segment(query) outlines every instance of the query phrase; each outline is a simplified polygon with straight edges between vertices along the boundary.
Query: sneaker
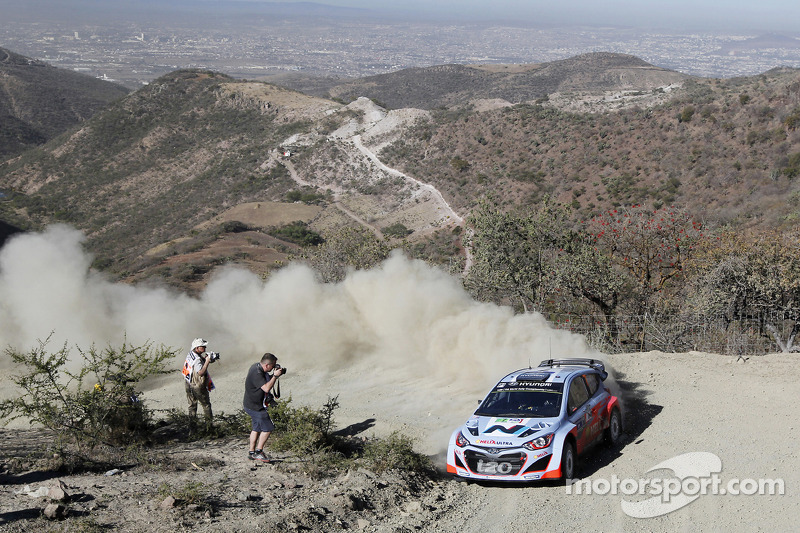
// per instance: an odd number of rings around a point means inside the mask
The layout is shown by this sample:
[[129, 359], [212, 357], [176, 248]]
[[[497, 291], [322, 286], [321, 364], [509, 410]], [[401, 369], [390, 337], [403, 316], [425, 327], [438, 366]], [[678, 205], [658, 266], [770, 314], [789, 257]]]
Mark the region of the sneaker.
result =
[[272, 460], [261, 451], [255, 451], [257, 452], [253, 452], [250, 456], [250, 459], [265, 462], [269, 462]]
[[248, 453], [248, 457], [250, 460], [254, 460], [256, 452], [254, 451], [249, 451]]

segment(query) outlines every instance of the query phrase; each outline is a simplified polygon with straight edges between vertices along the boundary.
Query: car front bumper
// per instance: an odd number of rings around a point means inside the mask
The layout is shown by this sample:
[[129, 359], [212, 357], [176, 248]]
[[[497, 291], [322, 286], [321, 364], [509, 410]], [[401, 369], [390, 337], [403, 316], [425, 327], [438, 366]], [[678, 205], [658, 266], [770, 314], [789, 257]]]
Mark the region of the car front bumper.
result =
[[451, 444], [448, 451], [447, 466], [447, 471], [460, 477], [474, 479], [502, 481], [515, 481], [520, 482], [544, 479], [556, 479], [561, 477], [560, 460], [560, 451], [556, 454], [554, 444], [539, 450], [528, 450], [520, 447], [500, 449], [495, 448], [490, 449], [471, 446], [459, 447]]

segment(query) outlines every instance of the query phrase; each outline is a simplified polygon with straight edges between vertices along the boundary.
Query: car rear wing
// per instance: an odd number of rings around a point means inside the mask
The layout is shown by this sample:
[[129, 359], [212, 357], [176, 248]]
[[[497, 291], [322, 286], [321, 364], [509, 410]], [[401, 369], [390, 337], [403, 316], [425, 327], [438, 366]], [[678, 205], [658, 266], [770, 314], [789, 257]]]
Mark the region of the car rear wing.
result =
[[608, 375], [605, 369], [604, 363], [600, 360], [584, 358], [572, 358], [568, 359], [553, 359], [545, 360], [540, 363], [539, 367], [551, 367], [574, 366], [585, 366], [590, 367], [598, 371], [601, 375], [602, 380], [606, 379]]

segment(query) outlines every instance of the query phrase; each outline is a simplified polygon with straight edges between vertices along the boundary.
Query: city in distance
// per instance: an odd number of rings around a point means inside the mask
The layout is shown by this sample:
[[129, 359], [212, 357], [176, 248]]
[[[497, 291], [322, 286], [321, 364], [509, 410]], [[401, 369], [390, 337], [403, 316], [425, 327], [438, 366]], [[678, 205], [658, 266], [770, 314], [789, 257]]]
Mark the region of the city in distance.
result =
[[798, 6], [773, 0], [748, 7], [737, 5], [713, 9], [709, 2], [648, 2], [645, 9], [625, 0], [570, 4], [571, 9], [537, 6], [535, 10], [526, 2], [508, 0], [492, 4], [492, 11], [480, 11], [478, 1], [428, 3], [387, 1], [369, 4], [355, 0], [333, 0], [327, 3], [290, 2], [175, 0], [167, 2], [121, 2], [30, 0], [24, 3], [1, 0], [0, 47], [61, 67], [117, 82], [134, 89], [166, 73], [183, 68], [207, 68], [239, 78], [277, 80], [286, 75], [301, 75], [352, 78], [441, 64], [501, 64], [542, 63], [590, 52], [606, 51], [634, 55], [652, 64], [697, 76], [726, 78], [759, 74], [777, 66], [800, 67], [800, 33], [785, 23], [797, 19]]

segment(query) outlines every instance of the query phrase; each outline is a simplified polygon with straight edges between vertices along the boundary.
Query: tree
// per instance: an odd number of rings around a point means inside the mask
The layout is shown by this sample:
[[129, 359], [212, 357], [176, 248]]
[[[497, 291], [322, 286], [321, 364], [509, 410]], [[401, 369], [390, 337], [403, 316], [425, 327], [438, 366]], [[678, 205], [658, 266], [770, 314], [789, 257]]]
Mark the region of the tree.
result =
[[626, 284], [626, 278], [613, 264], [610, 257], [600, 251], [593, 245], [582, 240], [577, 240], [568, 244], [567, 251], [569, 260], [562, 261], [562, 267], [559, 273], [562, 286], [571, 291], [574, 296], [582, 298], [593, 304], [603, 316], [612, 316], [616, 311], [620, 301], [622, 291]]
[[450, 164], [455, 170], [459, 172], [463, 172], [469, 168], [470, 166], [469, 162], [460, 158], [461, 157], [456, 157], [450, 160]]
[[599, 250], [609, 255], [610, 262], [627, 271], [634, 281], [635, 293], [630, 301], [634, 312], [638, 314], [653, 310], [654, 297], [675, 286], [677, 281], [682, 280], [685, 263], [691, 256], [698, 242], [704, 238], [704, 226], [680, 208], [664, 208], [653, 211], [638, 205], [627, 209], [613, 210], [604, 213], [586, 222], [584, 228]]
[[311, 246], [317, 246], [323, 243], [324, 239], [316, 232], [308, 228], [308, 224], [303, 221], [296, 221], [279, 227], [270, 228], [269, 234], [279, 239], [306, 247]]
[[571, 232], [567, 210], [546, 200], [531, 213], [506, 212], [491, 200], [483, 200], [473, 212], [468, 221], [473, 230], [468, 242], [474, 260], [465, 280], [465, 286], [479, 298], [500, 301], [507, 299], [519, 302], [525, 311], [532, 309], [543, 310], [545, 298], [558, 287], [557, 263]]
[[[759, 321], [764, 334], [771, 337], [782, 352], [800, 351], [800, 346], [794, 346], [794, 339], [800, 331], [800, 255], [798, 251], [798, 235], [796, 231], [787, 233], [773, 232], [745, 236], [731, 232], [724, 234], [718, 242], [704, 250], [693, 266], [698, 272], [693, 306], [702, 312], [722, 314], [728, 322], [743, 319], [755, 319]], [[781, 326], [787, 321], [790, 328], [784, 339]]]
[[323, 282], [337, 282], [343, 280], [347, 273], [348, 269], [362, 270], [371, 268], [388, 258], [391, 248], [385, 241], [379, 239], [367, 229], [360, 227], [343, 227], [334, 234], [328, 237], [323, 244], [312, 249], [305, 250], [298, 257], [314, 269], [319, 275]]
[[784, 124], [787, 128], [787, 129], [791, 131], [795, 131], [797, 127], [800, 123], [800, 107], [796, 107], [784, 120]]
[[686, 123], [691, 121], [695, 112], [695, 107], [690, 105], [683, 108], [679, 117], [679, 122]]

